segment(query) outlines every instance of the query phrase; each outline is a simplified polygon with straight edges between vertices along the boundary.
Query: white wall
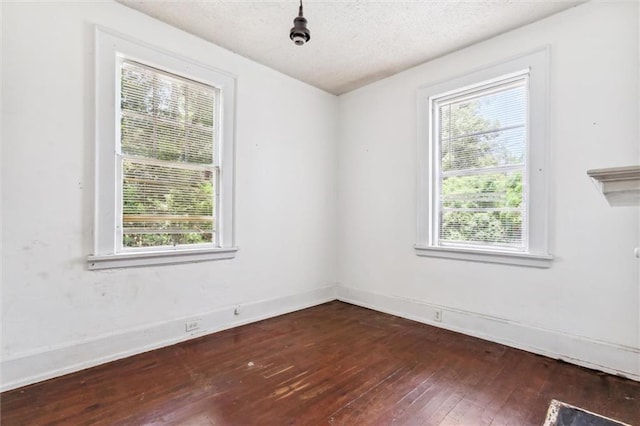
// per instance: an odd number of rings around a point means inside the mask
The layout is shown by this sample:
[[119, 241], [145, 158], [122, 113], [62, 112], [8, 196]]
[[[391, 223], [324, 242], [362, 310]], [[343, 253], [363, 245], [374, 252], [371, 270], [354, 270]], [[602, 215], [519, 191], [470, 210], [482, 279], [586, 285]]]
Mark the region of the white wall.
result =
[[[587, 4], [415, 68], [343, 96], [339, 99], [114, 3], [2, 3], [2, 224], [2, 390], [191, 337], [183, 332], [185, 318], [201, 318], [203, 333], [333, 299], [333, 284], [340, 279], [339, 298], [427, 322], [441, 309], [444, 321], [438, 325], [599, 368], [639, 378], [639, 268], [631, 250], [639, 245], [638, 208], [610, 208], [585, 175], [586, 169], [638, 163], [638, 8], [636, 3], [601, 3]], [[91, 250], [93, 183], [93, 28], [95, 23], [238, 75], [236, 196], [238, 257], [233, 260], [184, 265], [89, 272], [84, 259]], [[414, 252], [416, 213], [416, 89], [547, 44], [551, 45], [551, 158], [553, 185], [551, 189], [551, 249], [557, 260], [548, 270], [417, 257]], [[239, 318], [232, 314], [235, 304], [244, 305]]]
[[[3, 158], [2, 163], [4, 233], [2, 237], [2, 385], [5, 389], [189, 337], [184, 331], [184, 317], [202, 318], [201, 333], [331, 300], [336, 271], [335, 253], [335, 209], [326, 207], [336, 205], [335, 150], [337, 98], [112, 2], [2, 3]], [[92, 251], [93, 189], [93, 31], [96, 24], [237, 75], [236, 240], [240, 249], [236, 259], [194, 264], [88, 272], [85, 258]], [[233, 316], [233, 305], [245, 305], [241, 316]]]
[[[597, 2], [578, 7], [422, 65], [340, 97], [338, 157], [340, 187], [338, 213], [340, 220], [338, 280], [343, 287], [341, 299], [432, 323], [436, 309], [443, 309], [443, 323], [438, 325], [637, 378], [640, 377], [639, 272], [633, 249], [639, 246], [639, 208], [611, 208], [586, 175], [586, 169], [639, 164], [638, 121], [638, 2]], [[551, 192], [551, 252], [556, 258], [550, 270], [419, 257], [412, 248], [416, 237], [416, 90], [421, 86], [433, 84], [535, 49], [550, 44], [551, 54], [550, 136]]]

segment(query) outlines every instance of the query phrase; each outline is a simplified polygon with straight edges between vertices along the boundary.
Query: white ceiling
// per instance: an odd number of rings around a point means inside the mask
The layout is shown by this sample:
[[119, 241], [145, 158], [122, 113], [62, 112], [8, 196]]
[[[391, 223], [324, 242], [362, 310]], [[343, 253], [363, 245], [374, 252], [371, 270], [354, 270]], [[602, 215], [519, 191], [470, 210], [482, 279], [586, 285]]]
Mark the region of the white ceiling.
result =
[[506, 0], [374, 1], [337, 1], [303, 0], [304, 12], [311, 34], [311, 41], [303, 46], [295, 46], [289, 38], [289, 31], [298, 12], [298, 3], [293, 1], [145, 0], [116, 0], [121, 3], [260, 63], [334, 94], [341, 94], [469, 45], [543, 18], [583, 2], [579, 0]]

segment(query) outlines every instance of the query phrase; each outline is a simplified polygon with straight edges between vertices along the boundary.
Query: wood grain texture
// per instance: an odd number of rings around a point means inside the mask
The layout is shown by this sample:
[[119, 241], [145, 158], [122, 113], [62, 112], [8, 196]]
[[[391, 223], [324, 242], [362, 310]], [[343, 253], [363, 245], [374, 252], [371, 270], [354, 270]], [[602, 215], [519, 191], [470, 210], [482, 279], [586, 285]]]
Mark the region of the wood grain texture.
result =
[[190, 425], [283, 425], [287, 424], [384, 425], [541, 425], [550, 400], [557, 399], [632, 424], [640, 424], [640, 383], [593, 371], [504, 346], [336, 301], [117, 361], [5, 393], [0, 396], [2, 425], [86, 424], [109, 425], [171, 424]]

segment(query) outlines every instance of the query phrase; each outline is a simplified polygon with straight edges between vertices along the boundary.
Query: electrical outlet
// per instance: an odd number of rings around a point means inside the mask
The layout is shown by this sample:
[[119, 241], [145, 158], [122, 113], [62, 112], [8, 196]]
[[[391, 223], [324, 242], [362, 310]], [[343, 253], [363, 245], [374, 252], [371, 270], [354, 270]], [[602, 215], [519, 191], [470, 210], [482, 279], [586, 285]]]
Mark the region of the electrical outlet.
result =
[[434, 321], [438, 322], [442, 322], [442, 311], [441, 309], [437, 309], [434, 314]]
[[200, 326], [199, 321], [195, 320], [196, 321], [190, 321], [185, 323], [185, 332], [190, 332], [199, 329]]

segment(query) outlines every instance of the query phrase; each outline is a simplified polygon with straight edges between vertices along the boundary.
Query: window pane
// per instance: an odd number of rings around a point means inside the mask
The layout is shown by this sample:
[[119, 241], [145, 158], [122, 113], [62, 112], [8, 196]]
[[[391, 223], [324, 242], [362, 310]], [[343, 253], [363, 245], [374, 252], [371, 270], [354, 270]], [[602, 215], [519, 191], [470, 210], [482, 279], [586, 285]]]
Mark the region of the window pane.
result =
[[170, 161], [206, 164], [214, 163], [214, 123], [215, 89], [201, 84], [172, 76], [132, 62], [124, 62], [122, 66], [121, 81], [121, 153]]
[[524, 162], [526, 134], [526, 88], [521, 81], [519, 86], [510, 85], [497, 91], [492, 88], [470, 96], [466, 96], [461, 100], [449, 100], [439, 104], [439, 139], [441, 143], [441, 151], [442, 171], [469, 169], [512, 164], [520, 164]]
[[524, 208], [522, 193], [522, 171], [466, 176], [454, 176], [443, 179], [441, 197], [441, 207], [440, 239], [444, 242], [472, 243], [477, 242], [506, 245], [517, 247], [522, 246], [522, 220]]
[[132, 247], [205, 243], [213, 242], [215, 209], [213, 193], [215, 186], [215, 174], [213, 170], [195, 169], [156, 165], [125, 159], [123, 163], [123, 242], [125, 247]]

